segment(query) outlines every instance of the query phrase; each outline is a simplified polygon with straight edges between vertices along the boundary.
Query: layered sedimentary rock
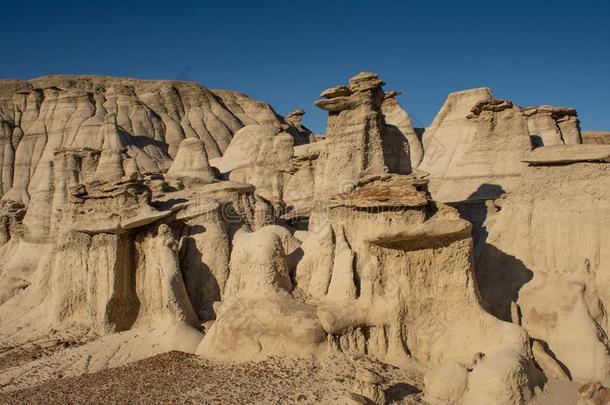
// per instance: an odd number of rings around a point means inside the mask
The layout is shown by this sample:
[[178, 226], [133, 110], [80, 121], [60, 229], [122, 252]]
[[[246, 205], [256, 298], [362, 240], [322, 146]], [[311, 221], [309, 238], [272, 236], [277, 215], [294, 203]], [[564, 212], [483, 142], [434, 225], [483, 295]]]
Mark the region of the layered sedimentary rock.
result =
[[[145, 82], [128, 79], [51, 77], [28, 82], [4, 82], [0, 96], [0, 151], [4, 199], [0, 205], [0, 349], [7, 352], [57, 335], [78, 337], [84, 344], [23, 364], [6, 366], [0, 376], [0, 392], [54, 379], [58, 369], [65, 377], [112, 367], [170, 350], [181, 350], [222, 361], [262, 360], [272, 356], [312, 356], [318, 359], [340, 358], [371, 364], [389, 363], [414, 373], [428, 403], [499, 404], [529, 403], [546, 380], [597, 380], [610, 384], [608, 241], [610, 151], [606, 145], [581, 144], [576, 111], [545, 106], [525, 109], [492, 97], [488, 88], [452, 93], [422, 139], [407, 115], [376, 73], [362, 72], [343, 85], [324, 90], [316, 104], [328, 112], [327, 137], [317, 140], [301, 121], [304, 111], [298, 110], [282, 119], [268, 106], [239, 93], [204, 88], [183, 82]], [[392, 397], [383, 374], [386, 366], [371, 369], [359, 364], [345, 374], [354, 379], [350, 400], [383, 403]]]
[[493, 98], [489, 89], [483, 88], [463, 91], [450, 94], [431, 125], [423, 134], [424, 158], [418, 168], [423, 171], [430, 173], [430, 193], [437, 200], [449, 203], [459, 209], [461, 216], [473, 223], [473, 237], [475, 241], [475, 256], [478, 252], [481, 242], [485, 235], [484, 224], [486, 213], [486, 202], [499, 198], [515, 186], [525, 166], [521, 160], [524, 155], [532, 149], [526, 118], [519, 107], [514, 105], [508, 100], [501, 100]]
[[489, 199], [498, 198], [515, 184], [525, 165], [520, 161], [525, 153], [532, 149], [526, 119], [519, 107], [513, 105], [510, 101], [493, 99], [488, 88], [482, 88], [450, 94], [430, 127], [426, 129], [424, 136], [425, 155], [419, 169], [430, 173], [431, 192], [435, 199], [447, 202], [456, 202], [475, 199]]
[[580, 380], [598, 380], [608, 384], [610, 377], [610, 346], [607, 338], [609, 330], [607, 313], [609, 292], [608, 275], [610, 264], [606, 253], [610, 251], [608, 230], [610, 177], [610, 165], [606, 159], [593, 160], [583, 155], [583, 149], [598, 149], [597, 156], [607, 156], [608, 150], [605, 145], [544, 146], [535, 150], [525, 158], [530, 162], [522, 177], [520, 183], [504, 200], [500, 211], [491, 215], [486, 222], [489, 235], [477, 265], [477, 275], [483, 299], [495, 315], [508, 320], [511, 302], [517, 302], [520, 312], [521, 323], [533, 337], [545, 343], [572, 378]]
[[387, 172], [403, 174], [411, 173], [411, 168], [408, 143], [404, 135], [394, 127], [390, 127], [386, 123], [381, 109], [385, 94], [382, 89], [383, 82], [375, 73], [363, 72], [350, 79], [349, 86], [339, 86], [328, 89], [321, 93], [322, 99], [316, 102], [316, 106], [329, 112], [329, 116], [324, 150], [321, 153], [316, 169], [315, 196], [320, 199], [325, 195], [331, 195], [343, 191], [349, 191], [364, 173], [370, 174]]
[[364, 72], [351, 79], [349, 86], [338, 86], [325, 91], [320, 95], [324, 98], [316, 102], [317, 107], [331, 111], [325, 140], [302, 145], [292, 133], [293, 128], [302, 128], [300, 122], [303, 112], [299, 110], [287, 116], [286, 120], [292, 127], [282, 129], [263, 125], [249, 125], [238, 131], [222, 158], [212, 159], [211, 163], [232, 180], [248, 182], [255, 185], [259, 194], [273, 202], [283, 202], [292, 216], [308, 215], [313, 202], [343, 190], [351, 189], [362, 175], [377, 173], [395, 173], [406, 174], [411, 172], [410, 147], [415, 151], [417, 164], [421, 156], [421, 145], [407, 114], [394, 99], [395, 93], [384, 93], [381, 87], [383, 83], [376, 74]]
[[213, 182], [215, 178], [214, 174], [209, 164], [207, 152], [205, 148], [205, 144], [199, 138], [190, 138], [181, 142], [178, 152], [174, 161], [168, 171], [166, 177], [180, 180], [187, 185], [199, 183], [205, 184]]
[[294, 138], [294, 144], [297, 145], [308, 144], [306, 143], [316, 142], [315, 136], [313, 134], [308, 128], [303, 125], [302, 120], [305, 113], [304, 109], [298, 109], [285, 116], [285, 121], [290, 125], [289, 129], [291, 134]]
[[544, 105], [544, 106], [524, 108], [523, 112], [526, 117], [530, 134], [532, 136], [535, 146], [569, 145], [582, 143], [579, 122], [577, 115], [576, 110], [572, 108], [567, 108]]
[[221, 90], [213, 92], [195, 83], [172, 81], [147, 81], [96, 76], [50, 76], [28, 81], [0, 81], [0, 156], [2, 163], [2, 192], [5, 199], [27, 204], [32, 193], [36, 190], [45, 169], [57, 148], [106, 150], [101, 158], [109, 165], [117, 165], [116, 143], [109, 144], [104, 141], [110, 136], [121, 143], [120, 152], [135, 159], [141, 173], [166, 171], [184, 138], [201, 138], [209, 158], [221, 156], [231, 141], [233, 134], [245, 125], [256, 124], [276, 126], [287, 125], [298, 135], [298, 131], [276, 115], [269, 105], [249, 98], [243, 94]]
[[401, 107], [396, 98], [399, 94], [398, 92], [390, 92], [385, 94], [384, 100], [382, 104], [382, 110], [386, 123], [391, 126], [395, 126], [404, 135], [408, 142], [411, 165], [414, 168], [418, 167], [423, 158], [423, 149], [420, 137], [416, 132], [412, 124], [409, 114]]
[[[304, 255], [296, 271], [297, 287], [318, 302], [318, 311], [326, 331], [335, 336], [335, 345], [346, 351], [373, 353], [379, 358], [399, 364], [412, 355], [421, 361], [436, 363], [452, 358], [464, 361], [478, 351], [492, 351], [506, 344], [517, 351], [525, 349], [525, 334], [520, 328], [500, 322], [487, 314], [479, 305], [472, 278], [470, 224], [460, 219], [454, 210], [445, 206], [431, 207], [416, 180], [392, 176], [360, 185], [351, 192], [337, 196], [328, 210], [315, 212], [310, 222], [310, 232], [314, 232], [302, 246]], [[501, 338], [493, 334], [486, 336], [482, 329], [468, 327], [475, 324], [488, 323], [490, 329], [502, 328]], [[444, 286], [460, 282], [457, 295], [453, 295]], [[417, 272], [421, 261], [427, 262], [425, 275]], [[430, 282], [438, 287], [429, 289]], [[386, 199], [392, 192], [395, 198]]]
[[581, 135], [583, 143], [588, 144], [606, 144], [606, 145], [610, 144], [610, 132], [606, 131], [583, 131]]

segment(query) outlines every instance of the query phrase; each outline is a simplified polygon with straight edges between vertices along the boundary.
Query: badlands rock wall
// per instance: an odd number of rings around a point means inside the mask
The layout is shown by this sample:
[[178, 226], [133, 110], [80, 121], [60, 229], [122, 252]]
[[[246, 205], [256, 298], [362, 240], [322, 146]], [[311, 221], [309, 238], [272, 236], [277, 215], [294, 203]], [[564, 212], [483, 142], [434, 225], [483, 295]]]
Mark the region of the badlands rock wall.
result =
[[577, 144], [582, 143], [578, 117], [577, 119], [576, 109], [570, 108], [555, 107], [546, 105], [544, 106], [524, 108], [523, 113], [527, 117], [529, 132], [533, 139], [534, 146], [548, 146], [568, 144]]
[[483, 300], [496, 315], [504, 319], [510, 319], [511, 301], [518, 304], [520, 321], [533, 338], [540, 339], [575, 378], [581, 380], [599, 380], [606, 384], [610, 383], [610, 347], [608, 339], [609, 328], [607, 311], [610, 291], [609, 278], [610, 264], [608, 254], [610, 250], [608, 189], [610, 191], [610, 150], [606, 145], [592, 148], [585, 145], [542, 147], [527, 157], [530, 164], [521, 177], [521, 182], [505, 199], [499, 212], [492, 212], [486, 223], [489, 235], [477, 265], [477, 275]]
[[590, 144], [606, 144], [606, 145], [610, 144], [610, 132], [606, 131], [582, 131], [582, 137], [583, 143]]
[[[210, 161], [218, 170], [231, 180], [248, 182], [255, 185], [258, 193], [294, 217], [309, 212], [314, 202], [341, 191], [348, 191], [357, 184], [362, 174], [387, 173], [408, 174], [421, 159], [422, 153], [421, 143], [412, 126], [408, 113], [402, 109], [395, 99], [397, 92], [385, 93], [382, 89], [382, 82], [375, 73], [366, 73], [352, 78], [348, 86], [337, 86], [326, 90], [320, 95], [324, 98], [316, 102], [317, 106], [330, 112], [326, 138], [322, 141], [299, 145], [294, 135], [281, 128], [264, 125], [248, 125], [236, 133], [234, 139], [222, 157]], [[301, 128], [302, 111], [297, 111], [286, 117], [292, 128]]]
[[495, 99], [488, 88], [480, 88], [451, 93], [431, 124], [423, 133], [424, 158], [418, 168], [429, 173], [431, 182], [430, 191], [435, 199], [448, 203], [458, 208], [462, 216], [473, 223], [473, 236], [475, 240], [475, 255], [478, 255], [486, 234], [484, 223], [487, 213], [487, 205], [514, 189], [519, 182], [526, 165], [522, 160], [529, 151], [542, 146], [579, 144], [583, 142], [576, 110], [569, 108], [546, 106], [522, 108], [513, 104], [510, 100]]
[[[208, 90], [193, 84], [104, 78], [47, 78], [29, 82], [6, 82], [2, 100], [3, 184], [8, 185], [0, 209], [0, 348], [8, 350], [55, 336], [78, 336], [83, 345], [21, 366], [7, 367], [0, 376], [0, 391], [24, 387], [34, 373], [38, 383], [53, 379], [58, 369], [67, 377], [115, 366], [170, 350], [181, 350], [224, 361], [260, 360], [274, 355], [367, 357], [424, 373], [426, 402], [435, 403], [528, 403], [548, 378], [609, 381], [607, 225], [610, 153], [604, 145], [579, 145], [574, 132], [577, 125], [573, 111], [551, 112], [562, 144], [542, 147], [533, 142], [532, 127], [550, 108], [526, 111], [507, 100], [494, 99], [487, 88], [452, 93], [423, 138], [423, 150], [407, 115], [376, 73], [362, 72], [343, 85], [324, 90], [316, 105], [328, 112], [327, 137], [318, 142], [302, 124], [302, 110], [281, 119], [267, 106], [238, 93]], [[357, 391], [382, 404], [383, 395], [378, 378], [360, 379]]]
[[510, 100], [496, 100], [487, 87], [451, 93], [423, 135], [424, 158], [418, 168], [430, 173], [431, 191], [436, 199], [447, 202], [463, 202], [469, 200], [488, 200], [497, 198], [514, 187], [525, 167], [522, 159], [531, 149], [542, 146], [583, 144], [576, 109], [548, 106], [522, 108], [513, 104]]
[[531, 149], [530, 139], [526, 119], [520, 109], [510, 102], [493, 99], [489, 89], [483, 88], [451, 93], [431, 125], [423, 134], [425, 155], [419, 169], [430, 173], [431, 192], [436, 199], [447, 202], [458, 202], [473, 199], [489, 199], [498, 198], [504, 192], [510, 189], [523, 169], [522, 156]]
[[[85, 148], [100, 150], [104, 148], [105, 133], [109, 127], [119, 133], [126, 154], [136, 160], [140, 172], [159, 172], [167, 169], [181, 141], [186, 138], [197, 138], [203, 140], [207, 153], [211, 158], [221, 156], [228, 146], [234, 133], [245, 125], [256, 124], [279, 126], [285, 123], [268, 104], [256, 101], [243, 94], [223, 90], [211, 91], [195, 83], [172, 81], [148, 81], [95, 76], [50, 76], [28, 81], [0, 81], [0, 156], [2, 171], [2, 191], [5, 199], [27, 204], [31, 195], [37, 188], [46, 166], [53, 160], [54, 151], [58, 148]], [[308, 130], [291, 128], [300, 143], [307, 142]]]
[[[573, 378], [580, 381], [599, 380], [607, 384], [609, 359], [606, 273], [610, 267], [605, 258], [608, 250], [605, 219], [609, 208], [606, 192], [608, 188], [608, 155], [603, 134], [581, 134], [575, 109], [548, 106], [521, 108], [506, 100], [494, 100], [487, 88], [451, 93], [432, 124], [423, 134], [424, 158], [418, 169], [430, 172], [430, 192], [435, 199], [448, 202], [459, 210], [461, 216], [472, 223], [475, 242], [476, 276], [484, 307], [501, 319], [512, 320], [524, 326], [536, 343], [537, 351], [544, 346], [559, 367], [558, 372], [545, 371], [554, 378]], [[536, 358], [539, 365], [545, 365], [539, 354]]]

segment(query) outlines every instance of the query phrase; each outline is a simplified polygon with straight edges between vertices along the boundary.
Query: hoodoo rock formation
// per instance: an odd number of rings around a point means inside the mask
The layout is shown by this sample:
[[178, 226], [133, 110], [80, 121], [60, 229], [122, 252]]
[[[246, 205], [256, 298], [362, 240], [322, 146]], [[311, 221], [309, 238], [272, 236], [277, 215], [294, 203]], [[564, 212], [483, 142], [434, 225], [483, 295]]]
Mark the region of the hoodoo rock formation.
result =
[[[0, 158], [2, 162], [0, 219], [0, 395], [27, 387], [123, 365], [175, 349], [220, 362], [267, 361], [271, 358], [295, 357], [348, 368], [343, 398], [360, 403], [525, 404], [542, 399], [556, 383], [590, 398], [599, 397], [610, 383], [610, 353], [608, 309], [610, 305], [610, 147], [596, 134], [581, 133], [575, 109], [546, 106], [521, 108], [509, 100], [495, 98], [487, 88], [451, 93], [424, 135], [414, 129], [409, 116], [376, 73], [361, 72], [344, 84], [324, 90], [315, 105], [329, 113], [326, 136], [318, 139], [302, 124], [303, 109], [282, 118], [268, 105], [238, 93], [182, 82], [148, 81], [89, 76], [56, 76], [27, 81], [0, 81]], [[18, 354], [31, 347], [47, 350], [32, 358]], [[406, 385], [418, 388], [397, 396], [396, 391]], [[399, 372], [408, 379], [388, 385]]]

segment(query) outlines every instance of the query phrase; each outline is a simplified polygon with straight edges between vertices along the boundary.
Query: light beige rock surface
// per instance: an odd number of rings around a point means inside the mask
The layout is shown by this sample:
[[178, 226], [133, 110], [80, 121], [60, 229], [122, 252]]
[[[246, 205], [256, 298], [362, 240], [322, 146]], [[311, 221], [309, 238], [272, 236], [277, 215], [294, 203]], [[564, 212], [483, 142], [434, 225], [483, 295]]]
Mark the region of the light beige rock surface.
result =
[[[493, 98], [488, 88], [452, 93], [430, 127], [421, 135], [376, 73], [361, 72], [344, 85], [324, 90], [315, 105], [329, 112], [326, 138], [315, 137], [303, 124], [303, 109], [280, 118], [269, 106], [232, 91], [208, 90], [194, 83], [64, 76], [0, 83], [0, 153], [3, 198], [0, 213], [0, 391], [11, 391], [68, 377], [119, 366], [171, 350], [181, 350], [214, 360], [215, 364], [293, 357], [329, 364], [352, 364], [341, 382], [348, 389], [340, 397], [355, 403], [420, 402], [458, 404], [524, 404], [544, 399], [558, 383], [575, 392], [573, 385], [595, 380], [608, 385], [610, 374], [608, 255], [610, 167], [606, 145], [583, 144], [575, 110], [545, 106], [524, 109], [507, 100]], [[409, 374], [408, 385], [388, 385], [390, 369]], [[18, 354], [29, 347], [39, 347], [43, 356], [35, 359]]]
[[[572, 378], [579, 380], [593, 379], [608, 383], [610, 360], [607, 313], [609, 292], [608, 273], [610, 266], [606, 252], [610, 251], [608, 232], [610, 176], [608, 163], [581, 163], [533, 166], [524, 171], [520, 185], [510, 194], [499, 212], [490, 216], [486, 222], [489, 235], [477, 265], [477, 277], [483, 300], [498, 317], [508, 319], [511, 301], [518, 301], [521, 313], [521, 323], [531, 336], [546, 343], [558, 361], [568, 369]], [[567, 151], [573, 146], [563, 146]]]
[[[0, 81], [0, 133], [3, 198], [27, 204], [32, 193], [36, 190], [47, 162], [51, 161], [56, 148], [111, 150], [116, 151], [120, 139], [120, 149], [136, 160], [141, 173], [165, 171], [171, 163], [171, 156], [176, 156], [180, 142], [186, 138], [201, 138], [209, 158], [220, 157], [231, 141], [233, 134], [246, 125], [286, 125], [282, 118], [276, 114], [268, 104], [256, 101], [243, 94], [224, 90], [211, 91], [195, 83], [175, 81], [149, 81], [99, 76], [48, 76], [28, 81]], [[117, 157], [107, 157], [110, 166]]]
[[464, 365], [456, 361], [452, 361], [437, 366], [428, 372], [424, 378], [425, 400], [432, 405], [440, 405], [460, 403], [468, 385], [468, 371]]
[[409, 152], [411, 164], [411, 167], [415, 168], [419, 166], [423, 158], [424, 153], [421, 141], [414, 128], [409, 115], [400, 105], [396, 99], [399, 94], [395, 92], [388, 92], [385, 96], [382, 106], [382, 112], [383, 112], [386, 124], [397, 127], [407, 140], [409, 147]]
[[532, 149], [526, 119], [520, 109], [507, 100], [503, 101], [492, 98], [490, 90], [486, 88], [451, 93], [431, 125], [426, 130], [424, 136], [424, 159], [418, 168], [430, 174], [430, 191], [435, 199], [446, 202], [457, 202], [467, 200], [494, 199], [515, 186], [525, 165], [521, 160], [525, 154]]
[[545, 105], [544, 106], [524, 108], [523, 112], [527, 119], [530, 135], [535, 138], [534, 142], [539, 144], [535, 146], [569, 145], [582, 143], [580, 128], [576, 110], [572, 108], [557, 107]]
[[547, 146], [537, 148], [525, 155], [523, 161], [533, 165], [541, 165], [564, 164], [582, 162], [603, 162], [610, 163], [610, 146], [606, 145], [598, 145], [574, 144], [576, 145]]
[[388, 126], [385, 121], [382, 106], [385, 96], [382, 87], [384, 83], [375, 73], [362, 72], [350, 79], [348, 88], [350, 94], [345, 96], [322, 92], [323, 99], [316, 101], [316, 106], [329, 112], [329, 116], [325, 143], [325, 147], [321, 152], [315, 171], [315, 199], [321, 199], [327, 196], [350, 190], [363, 174], [389, 173], [409, 174], [411, 170], [408, 141], [406, 137], [393, 126]]
[[174, 161], [167, 172], [166, 177], [169, 179], [176, 179], [180, 180], [187, 186], [193, 183], [201, 183], [205, 184], [213, 182], [215, 178], [214, 174], [209, 164], [207, 153], [204, 142], [197, 138], [188, 138], [181, 142], [176, 156]]
[[606, 144], [606, 145], [610, 144], [610, 131], [582, 131], [582, 137], [583, 143], [588, 144]]

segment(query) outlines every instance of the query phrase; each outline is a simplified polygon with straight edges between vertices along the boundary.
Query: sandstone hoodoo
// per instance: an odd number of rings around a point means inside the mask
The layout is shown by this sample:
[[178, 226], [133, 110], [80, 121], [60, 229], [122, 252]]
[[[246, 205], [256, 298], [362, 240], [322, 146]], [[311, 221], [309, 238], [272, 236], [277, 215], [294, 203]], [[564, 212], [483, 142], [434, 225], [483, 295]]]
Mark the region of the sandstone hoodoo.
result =
[[[115, 368], [136, 367], [139, 360], [178, 350], [215, 367], [269, 367], [289, 360], [308, 367], [309, 379], [328, 374], [328, 392], [315, 403], [541, 404], [556, 387], [590, 402], [604, 397], [610, 382], [609, 303], [610, 291], [610, 151], [603, 133], [582, 133], [575, 109], [547, 106], [523, 108], [482, 88], [451, 93], [426, 131], [415, 130], [409, 115], [376, 72], [360, 72], [344, 84], [323, 90], [315, 105], [328, 113], [326, 136], [315, 137], [303, 123], [303, 108], [281, 117], [269, 105], [233, 91], [207, 89], [197, 84], [177, 81], [145, 81], [93, 76], [53, 76], [27, 81], [0, 81], [0, 159], [2, 163], [0, 225], [0, 399], [25, 389]], [[304, 388], [309, 381], [290, 381]], [[304, 393], [295, 400], [310, 401]]]

